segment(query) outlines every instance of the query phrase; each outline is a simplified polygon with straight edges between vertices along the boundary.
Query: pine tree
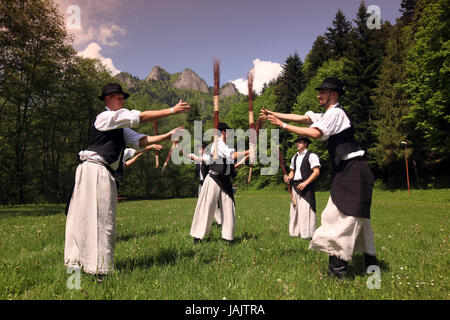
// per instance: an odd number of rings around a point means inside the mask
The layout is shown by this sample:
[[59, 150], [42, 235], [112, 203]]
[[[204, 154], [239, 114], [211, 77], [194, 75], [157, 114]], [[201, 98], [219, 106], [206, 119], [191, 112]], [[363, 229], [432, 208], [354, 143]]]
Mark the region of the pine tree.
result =
[[276, 111], [286, 113], [290, 113], [298, 95], [301, 93], [304, 88], [303, 64], [297, 53], [293, 54], [295, 55], [290, 55], [286, 60], [284, 65], [282, 67], [282, 71], [277, 81], [277, 85], [275, 86], [276, 104]]
[[358, 142], [362, 148], [367, 150], [372, 144], [374, 140], [374, 129], [373, 124], [370, 120], [373, 112], [373, 104], [371, 97], [376, 86], [375, 82], [379, 73], [384, 51], [384, 43], [388, 27], [385, 23], [381, 29], [369, 29], [367, 26], [368, 13], [364, 2], [361, 2], [355, 21], [356, 26], [351, 33], [351, 40], [349, 50], [345, 53], [344, 74], [344, 81], [346, 85], [346, 93], [341, 100], [343, 106], [347, 108], [348, 114], [354, 123], [356, 130], [356, 137]]
[[[285, 113], [291, 113], [293, 107], [299, 94], [303, 91], [305, 85], [303, 73], [303, 64], [297, 53], [287, 58], [280, 76], [278, 77], [276, 85], [274, 89], [275, 97], [275, 111]], [[287, 147], [287, 142], [289, 138], [289, 134], [285, 131], [281, 131], [280, 136], [280, 144], [283, 145], [283, 148]]]
[[338, 59], [344, 55], [348, 48], [349, 40], [349, 35], [352, 29], [351, 22], [348, 21], [340, 8], [336, 14], [335, 18], [333, 21], [333, 27], [326, 28], [329, 32], [325, 33], [325, 38], [327, 43], [330, 47], [331, 53], [334, 59]]
[[424, 139], [413, 144], [417, 157], [424, 156], [423, 161], [429, 161], [430, 167], [436, 170], [436, 176], [441, 178], [446, 177], [442, 170], [448, 170], [448, 165], [450, 154], [449, 148], [450, 140], [448, 133], [450, 129], [450, 64], [449, 35], [450, 21], [449, 12], [450, 0], [440, 0], [436, 1], [424, 0], [425, 7], [423, 13], [418, 21], [417, 30], [414, 37], [415, 43], [408, 53], [406, 71], [407, 69], [408, 80], [405, 86], [408, 96], [408, 101], [410, 105], [410, 110], [407, 119], [415, 127], [415, 134]]
[[378, 175], [383, 177], [383, 182], [390, 187], [399, 187], [399, 181], [404, 181], [403, 177], [404, 171], [404, 150], [400, 142], [408, 139], [409, 128], [404, 119], [409, 110], [406, 92], [402, 87], [405, 82], [406, 76], [405, 63], [408, 51], [412, 42], [410, 37], [408, 37], [410, 28], [401, 28], [398, 24], [391, 30], [386, 47], [386, 56], [384, 57], [380, 73], [376, 83], [377, 87], [374, 91], [375, 94], [373, 99], [374, 105], [373, 118], [375, 126], [375, 142], [373, 147], [369, 151], [378, 165], [379, 171]]
[[305, 59], [304, 69], [305, 71], [305, 82], [308, 83], [311, 79], [315, 75], [318, 68], [322, 66], [323, 63], [329, 59], [332, 55], [331, 49], [324, 36], [318, 36], [314, 42], [312, 46], [311, 50], [307, 55]]
[[402, 25], [406, 25], [410, 24], [413, 20], [415, 16], [416, 8], [418, 0], [402, 0], [401, 5], [401, 9], [399, 10], [402, 14], [402, 15], [399, 20], [401, 21], [399, 21]]

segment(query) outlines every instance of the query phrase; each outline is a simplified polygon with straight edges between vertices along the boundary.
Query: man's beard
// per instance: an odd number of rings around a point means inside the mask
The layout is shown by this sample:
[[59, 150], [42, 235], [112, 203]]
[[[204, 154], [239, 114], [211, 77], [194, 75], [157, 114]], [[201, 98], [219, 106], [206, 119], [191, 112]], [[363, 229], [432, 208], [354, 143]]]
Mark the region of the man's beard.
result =
[[329, 103], [330, 99], [330, 97], [328, 97], [325, 102], [321, 103], [319, 102], [321, 107], [327, 107]]

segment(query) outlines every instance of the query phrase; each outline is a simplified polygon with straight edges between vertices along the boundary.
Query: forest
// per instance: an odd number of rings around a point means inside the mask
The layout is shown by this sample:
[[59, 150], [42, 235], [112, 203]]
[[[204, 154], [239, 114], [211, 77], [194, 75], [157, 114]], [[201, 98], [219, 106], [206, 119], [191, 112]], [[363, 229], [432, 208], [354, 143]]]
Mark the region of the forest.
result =
[[[327, 77], [337, 77], [345, 82], [345, 92], [341, 99], [341, 104], [355, 123], [358, 143], [367, 153], [368, 162], [376, 177], [376, 187], [390, 190], [406, 188], [405, 155], [408, 161], [411, 187], [423, 189], [449, 187], [450, 123], [450, 40], [450, 0], [402, 0], [399, 18], [394, 22], [383, 21], [379, 29], [366, 27], [369, 16], [365, 2], [361, 2], [355, 17], [346, 17], [340, 9], [325, 33], [317, 37], [303, 61], [296, 52], [286, 53], [282, 74], [265, 86], [260, 94], [253, 93], [255, 116], [262, 107], [280, 112], [303, 114], [309, 110], [320, 112], [315, 88]], [[194, 121], [202, 121], [204, 130], [213, 127], [213, 88], [208, 93], [177, 89], [172, 86], [177, 74], [164, 81], [144, 81], [124, 72], [113, 78], [99, 61], [80, 57], [72, 46], [72, 39], [65, 29], [63, 18], [50, 0], [2, 0], [0, 6], [0, 204], [46, 203], [65, 202], [70, 193], [76, 168], [79, 163], [78, 153], [87, 147], [90, 124], [104, 107], [98, 98], [102, 86], [109, 82], [120, 83], [131, 95], [124, 107], [128, 109], [152, 110], [170, 107], [182, 99], [191, 105], [191, 112], [158, 121], [158, 132], [163, 133], [182, 125], [193, 134]], [[146, 153], [131, 166], [125, 169], [125, 178], [119, 188], [119, 193], [131, 199], [156, 199], [196, 196], [198, 183], [194, 176], [194, 165], [169, 165], [164, 172], [155, 166], [155, 153], [151, 151]], [[248, 129], [248, 97], [238, 93], [220, 100], [220, 119], [234, 128]], [[253, 165], [253, 180], [247, 184], [248, 166], [239, 169], [235, 182], [239, 189], [260, 189], [283, 184], [282, 173], [270, 176], [259, 175], [260, 164]], [[322, 166], [318, 186], [322, 191], [329, 188], [329, 162], [325, 143], [314, 140], [309, 149], [319, 155]], [[294, 136], [280, 131], [280, 144], [287, 166], [295, 153]], [[155, 131], [152, 123], [140, 125], [137, 131], [152, 135]], [[160, 153], [160, 163], [166, 158], [172, 142], [166, 141]], [[263, 129], [274, 129], [269, 123], [263, 123]]]

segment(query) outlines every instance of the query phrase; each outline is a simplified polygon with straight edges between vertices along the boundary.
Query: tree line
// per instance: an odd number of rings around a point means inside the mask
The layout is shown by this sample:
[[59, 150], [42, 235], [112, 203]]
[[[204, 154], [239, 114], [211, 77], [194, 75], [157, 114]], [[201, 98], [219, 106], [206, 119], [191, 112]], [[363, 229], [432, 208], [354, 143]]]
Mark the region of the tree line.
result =
[[[417, 188], [448, 186], [449, 126], [449, 57], [448, 42], [449, 18], [448, 14], [449, 0], [402, 0], [401, 15], [394, 25], [384, 21], [380, 29], [367, 29], [367, 10], [363, 1], [352, 22], [339, 10], [326, 33], [317, 37], [304, 61], [295, 53], [286, 58], [281, 75], [269, 84], [254, 99], [255, 115], [263, 107], [282, 112], [304, 113], [309, 110], [320, 111], [314, 88], [327, 76], [337, 76], [346, 83], [346, 92], [341, 102], [357, 125], [358, 141], [368, 154], [369, 162], [377, 177], [380, 186], [395, 188], [404, 186], [404, 148], [400, 141], [406, 141], [412, 182]], [[202, 121], [204, 131], [212, 126], [213, 94], [173, 88], [170, 81], [143, 81], [124, 73], [114, 79], [99, 61], [79, 57], [71, 45], [72, 40], [65, 30], [64, 21], [51, 0], [3, 0], [0, 6], [0, 203], [65, 202], [70, 191], [78, 161], [78, 152], [86, 148], [90, 124], [104, 106], [98, 98], [100, 87], [109, 82], [120, 82], [131, 94], [124, 107], [137, 110], [166, 108], [183, 99], [193, 107], [190, 113], [161, 120], [157, 129], [163, 133], [182, 124], [193, 135], [193, 121]], [[148, 152], [125, 171], [125, 179], [119, 188], [119, 193], [128, 197], [149, 199], [194, 196], [197, 189], [193, 165], [169, 165], [164, 173], [156, 167], [154, 152]], [[248, 128], [248, 104], [244, 95], [238, 94], [221, 100], [220, 118], [235, 128]], [[257, 175], [260, 165], [255, 165], [253, 179], [249, 187], [256, 188], [282, 184], [281, 171], [273, 176]], [[319, 187], [328, 188], [327, 152], [323, 143], [315, 140], [309, 149], [319, 154], [323, 164]], [[280, 141], [288, 164], [295, 151], [292, 135], [281, 132]], [[244, 188], [248, 170], [240, 169], [236, 182]], [[171, 144], [169, 140], [160, 154], [160, 163], [164, 161]], [[152, 134], [153, 124], [144, 124], [137, 131]], [[266, 123], [263, 128], [272, 127]]]
[[[450, 20], [448, 11], [450, 0], [402, 0], [400, 11], [401, 15], [394, 25], [385, 21], [379, 29], [367, 27], [369, 16], [365, 2], [361, 2], [355, 18], [350, 22], [339, 9], [327, 32], [317, 37], [303, 62], [295, 52], [285, 60], [281, 75], [274, 81], [265, 85], [258, 104], [276, 111], [303, 114], [307, 111], [324, 112], [318, 105], [316, 88], [324, 78], [334, 76], [344, 81], [346, 92], [341, 98], [341, 104], [354, 122], [360, 147], [366, 150], [369, 163], [376, 176], [378, 187], [393, 188], [406, 187], [405, 152], [407, 156], [411, 182], [416, 188], [448, 187], [450, 183], [449, 168], [450, 91], [449, 78], [449, 26]], [[329, 176], [328, 156], [325, 144], [315, 140], [309, 148], [319, 155], [323, 166], [319, 185], [323, 188], [328, 188]], [[281, 132], [281, 144], [287, 155], [288, 160], [296, 153], [293, 135]]]

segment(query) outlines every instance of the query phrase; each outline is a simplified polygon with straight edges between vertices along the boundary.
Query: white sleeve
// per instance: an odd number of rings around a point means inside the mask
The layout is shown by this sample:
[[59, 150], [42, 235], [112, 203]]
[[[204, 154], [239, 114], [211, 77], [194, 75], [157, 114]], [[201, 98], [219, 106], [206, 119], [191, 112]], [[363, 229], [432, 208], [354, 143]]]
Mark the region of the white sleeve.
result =
[[202, 157], [203, 161], [204, 161], [205, 165], [209, 165], [212, 164], [213, 160], [211, 156], [212, 155], [210, 155], [206, 153], [204, 153]]
[[323, 113], [315, 113], [311, 111], [309, 111], [305, 113], [305, 116], [308, 116], [310, 119], [312, 123], [318, 122], [323, 117]]
[[141, 138], [146, 136], [146, 135], [138, 133], [135, 131], [129, 128], [124, 128], [123, 135], [124, 133], [124, 138], [126, 145], [130, 146], [135, 149], [139, 151], [141, 151], [141, 149], [139, 146], [139, 141]]
[[291, 170], [294, 170], [294, 161], [295, 155], [294, 155], [291, 160], [290, 167]]
[[350, 127], [350, 122], [342, 109], [338, 108], [332, 108], [327, 111], [319, 121], [313, 123], [310, 127], [314, 127], [319, 129], [323, 133], [322, 140], [326, 140], [332, 135], [334, 135]]
[[140, 111], [136, 110], [130, 110], [122, 108], [116, 111], [104, 111], [98, 115], [95, 121], [95, 128], [100, 131], [108, 131], [121, 128], [134, 128], [138, 126], [140, 121]]
[[309, 157], [310, 167], [312, 169], [316, 167], [321, 167], [319, 158], [315, 153], [311, 153]]
[[234, 160], [232, 156], [234, 154], [235, 150], [235, 149], [230, 148], [220, 139], [219, 138], [218, 145], [218, 155], [226, 159], [231, 162], [235, 161]]
[[124, 151], [123, 159], [123, 163], [124, 163], [128, 160], [134, 157], [137, 153], [137, 151], [135, 149], [131, 148], [126, 148]]

